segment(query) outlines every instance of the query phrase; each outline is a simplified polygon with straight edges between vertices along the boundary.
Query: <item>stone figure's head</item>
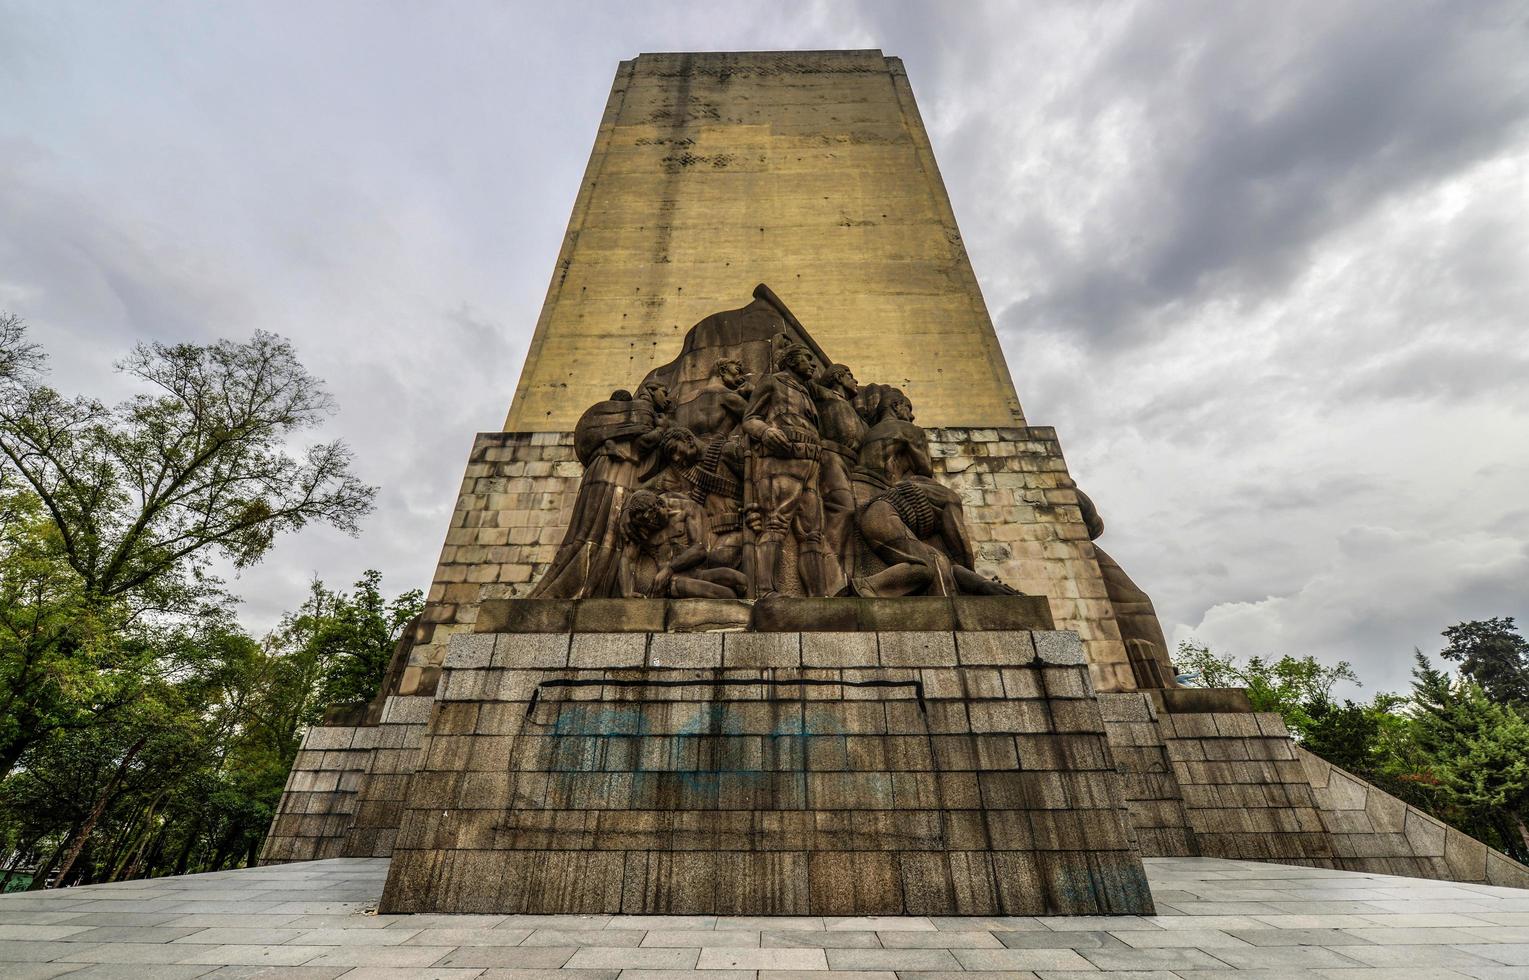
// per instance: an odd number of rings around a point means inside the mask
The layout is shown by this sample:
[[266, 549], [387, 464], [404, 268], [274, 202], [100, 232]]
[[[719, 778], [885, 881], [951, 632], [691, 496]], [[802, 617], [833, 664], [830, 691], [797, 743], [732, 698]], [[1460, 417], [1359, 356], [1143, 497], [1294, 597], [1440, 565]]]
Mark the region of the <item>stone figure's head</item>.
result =
[[880, 422], [889, 419], [911, 422], [914, 418], [913, 406], [910, 399], [899, 389], [893, 386], [878, 384], [869, 384], [860, 387], [859, 392], [855, 399], [855, 408], [866, 423], [873, 426]]
[[776, 356], [776, 370], [781, 371], [789, 371], [804, 381], [812, 378], [816, 369], [816, 363], [810, 349], [799, 343], [792, 342], [786, 344]]
[[662, 437], [661, 447], [664, 457], [676, 465], [683, 467], [692, 465], [701, 458], [702, 449], [697, 439], [689, 428], [675, 426], [665, 430]]
[[620, 524], [622, 534], [629, 541], [641, 543], [654, 533], [668, 526], [670, 515], [661, 497], [650, 490], [637, 490], [629, 495], [621, 513]]
[[624, 402], [634, 400], [631, 392], [625, 389], [616, 389], [610, 394], [609, 401], [620, 401]]
[[737, 390], [747, 382], [747, 372], [742, 361], [734, 358], [722, 358], [717, 361], [714, 367], [714, 372], [724, 386], [731, 390]]
[[837, 391], [847, 399], [854, 398], [859, 390], [859, 386], [851, 371], [845, 364], [833, 364], [823, 370], [818, 376], [818, 383], [827, 388]]
[[639, 390], [640, 396], [650, 401], [656, 410], [662, 413], [670, 411], [672, 404], [668, 387], [663, 381], [651, 380], [643, 383]]

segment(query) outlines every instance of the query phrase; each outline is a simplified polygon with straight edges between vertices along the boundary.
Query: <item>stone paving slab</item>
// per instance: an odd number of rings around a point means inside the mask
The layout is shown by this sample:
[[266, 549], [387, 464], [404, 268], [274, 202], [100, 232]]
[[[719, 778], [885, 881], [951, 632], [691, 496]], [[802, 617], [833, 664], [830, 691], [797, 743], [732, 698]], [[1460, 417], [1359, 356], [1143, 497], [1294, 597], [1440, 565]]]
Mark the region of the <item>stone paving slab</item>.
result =
[[432, 980], [998, 980], [1086, 980], [1090, 976], [1137, 980], [1529, 980], [1529, 897], [1523, 890], [1208, 858], [1160, 858], [1145, 862], [1159, 915], [1111, 917], [820, 917], [556, 915], [375, 915], [388, 860], [343, 859], [0, 897], [0, 978], [7, 980]]

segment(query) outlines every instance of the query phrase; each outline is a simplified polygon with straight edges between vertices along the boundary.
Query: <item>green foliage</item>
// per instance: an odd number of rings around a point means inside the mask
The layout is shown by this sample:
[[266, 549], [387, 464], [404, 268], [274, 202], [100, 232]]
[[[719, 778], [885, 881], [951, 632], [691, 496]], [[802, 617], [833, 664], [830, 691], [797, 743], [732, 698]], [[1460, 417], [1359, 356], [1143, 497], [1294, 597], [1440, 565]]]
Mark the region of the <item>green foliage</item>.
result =
[[1215, 653], [1205, 646], [1186, 641], [1180, 645], [1174, 665], [1181, 674], [1198, 672], [1201, 687], [1240, 687], [1246, 689], [1254, 710], [1280, 713], [1294, 733], [1303, 737], [1316, 723], [1314, 715], [1330, 713], [1333, 709], [1331, 690], [1340, 681], [1359, 682], [1351, 664], [1345, 661], [1329, 668], [1310, 656], [1298, 658], [1287, 655], [1275, 660], [1253, 657], [1243, 666], [1234, 658]]
[[349, 595], [314, 584], [311, 598], [263, 644], [247, 636], [233, 618], [234, 601], [211, 571], [217, 559], [242, 568], [260, 560], [278, 535], [318, 523], [353, 532], [375, 494], [350, 474], [350, 453], [340, 442], [302, 447], [298, 439], [330, 410], [330, 399], [283, 339], [259, 332], [247, 343], [139, 346], [118, 367], [143, 385], [143, 393], [117, 406], [60, 394], [43, 383], [44, 356], [15, 316], [0, 315], [0, 856], [0, 890], [221, 868], [255, 860], [304, 730], [330, 701], [366, 699], [375, 693], [400, 628], [421, 607], [419, 592], [386, 600], [378, 574], [369, 570]]
[[1446, 660], [1459, 663], [1461, 674], [1477, 683], [1487, 695], [1499, 704], [1521, 706], [1529, 705], [1529, 643], [1518, 633], [1513, 617], [1459, 623], [1444, 630], [1442, 634], [1450, 643], [1440, 654]]
[[1524, 658], [1523, 643], [1509, 618], [1462, 623], [1443, 632], [1451, 645], [1441, 655], [1462, 665], [1460, 677], [1437, 668], [1421, 652], [1415, 652], [1412, 690], [1407, 695], [1381, 693], [1368, 702], [1336, 701], [1331, 694], [1338, 681], [1359, 682], [1349, 663], [1326, 667], [1310, 657], [1253, 658], [1245, 663], [1196, 643], [1181, 643], [1176, 661], [1179, 672], [1197, 672], [1203, 686], [1245, 686], [1256, 710], [1279, 712], [1306, 749], [1524, 862], [1529, 859], [1529, 716], [1524, 699], [1517, 696], [1517, 671]]
[[140, 345], [118, 366], [147, 390], [114, 408], [88, 397], [66, 397], [43, 383], [44, 355], [15, 316], [0, 316], [0, 601], [0, 685], [0, 779], [10, 772], [30, 747], [58, 731], [111, 723], [157, 668], [155, 653], [165, 631], [224, 609], [231, 601], [210, 569], [218, 556], [241, 568], [259, 560], [278, 534], [320, 522], [353, 532], [376, 492], [351, 476], [349, 450], [340, 442], [313, 445], [295, 454], [288, 444], [323, 418], [332, 405], [320, 381], [305, 372], [288, 342], [261, 332], [245, 343], [222, 341], [209, 345]]
[[379, 573], [370, 570], [356, 582], [352, 593], [331, 592], [320, 582], [313, 583], [309, 597], [300, 609], [286, 617], [271, 639], [273, 644], [284, 652], [291, 667], [313, 678], [314, 698], [300, 718], [305, 724], [315, 723], [326, 706], [365, 701], [373, 697], [402, 630], [423, 606], [423, 594], [417, 590], [406, 592], [390, 602], [381, 595]]

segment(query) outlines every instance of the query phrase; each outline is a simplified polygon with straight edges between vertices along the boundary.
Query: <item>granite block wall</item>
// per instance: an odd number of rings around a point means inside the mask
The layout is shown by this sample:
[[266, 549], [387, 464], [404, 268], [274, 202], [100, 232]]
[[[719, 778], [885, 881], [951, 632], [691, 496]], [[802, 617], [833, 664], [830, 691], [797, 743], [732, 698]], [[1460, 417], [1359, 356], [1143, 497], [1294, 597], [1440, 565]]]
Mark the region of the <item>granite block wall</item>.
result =
[[1099, 694], [1102, 717], [1115, 764], [1121, 778], [1120, 789], [1142, 857], [1192, 856], [1201, 853], [1184, 804], [1183, 796], [1163, 739], [1156, 703], [1143, 693]]
[[1351, 870], [1529, 888], [1529, 868], [1301, 748], [1295, 751], [1311, 786], [1319, 817], [1331, 840], [1335, 866]]
[[370, 739], [374, 744], [356, 790], [350, 825], [347, 829], [343, 846], [343, 857], [386, 857], [392, 854], [410, 777], [418, 767], [418, 752], [424, 737], [435, 699], [427, 696], [389, 696], [383, 703], [378, 722]]
[[1316, 802], [1295, 746], [1277, 713], [1186, 713], [1162, 712], [1157, 720], [1170, 765], [1179, 787], [1190, 828], [1201, 856], [1331, 866], [1335, 851], [1319, 817]]
[[[931, 429], [928, 433], [938, 475], [963, 495], [970, 532], [979, 555], [978, 571], [997, 575], [1025, 593], [1047, 597], [1057, 628], [1076, 631], [1083, 641], [1095, 687], [1101, 691], [1134, 690], [1135, 683], [1054, 429], [1045, 427], [997, 429]], [[582, 469], [574, 457], [571, 433], [482, 433], [477, 436], [428, 599], [425, 617], [431, 627], [429, 640], [414, 647], [396, 694], [428, 694], [434, 690], [451, 636], [472, 630], [481, 600], [525, 596], [553, 558], [569, 519]]]
[[343, 725], [316, 725], [306, 732], [260, 855], [261, 865], [345, 856], [346, 840], [351, 826], [356, 798], [378, 739], [378, 728], [357, 724]]
[[473, 633], [454, 637], [403, 816], [382, 908], [387, 911], [743, 914], [1073, 914], [1143, 912], [1151, 907], [1081, 645], [1069, 632], [903, 632], [889, 633]]

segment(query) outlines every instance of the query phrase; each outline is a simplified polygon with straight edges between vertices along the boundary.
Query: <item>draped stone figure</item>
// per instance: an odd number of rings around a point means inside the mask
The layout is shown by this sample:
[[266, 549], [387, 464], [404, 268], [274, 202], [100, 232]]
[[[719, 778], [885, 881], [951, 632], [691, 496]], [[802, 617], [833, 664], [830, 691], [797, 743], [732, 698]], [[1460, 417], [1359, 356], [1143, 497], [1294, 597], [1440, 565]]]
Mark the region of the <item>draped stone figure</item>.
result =
[[[1112, 557], [1095, 543], [1094, 552], [1115, 617], [1139, 688], [1179, 688], [1169, 654], [1167, 642], [1151, 599], [1128, 575]], [[1077, 494], [1080, 509], [1091, 540], [1095, 541], [1104, 533], [1104, 524], [1092, 500], [1079, 488]]]
[[535, 598], [575, 598], [615, 596], [617, 589], [616, 577], [623, 546], [617, 525], [628, 494], [640, 481], [644, 457], [654, 452], [662, 441], [665, 413], [671, 408], [666, 385], [651, 382], [643, 387], [635, 399], [627, 390], [614, 390], [610, 399], [595, 404], [582, 415], [575, 429], [575, 450], [584, 469], [568, 530], [549, 570], [530, 594]]

